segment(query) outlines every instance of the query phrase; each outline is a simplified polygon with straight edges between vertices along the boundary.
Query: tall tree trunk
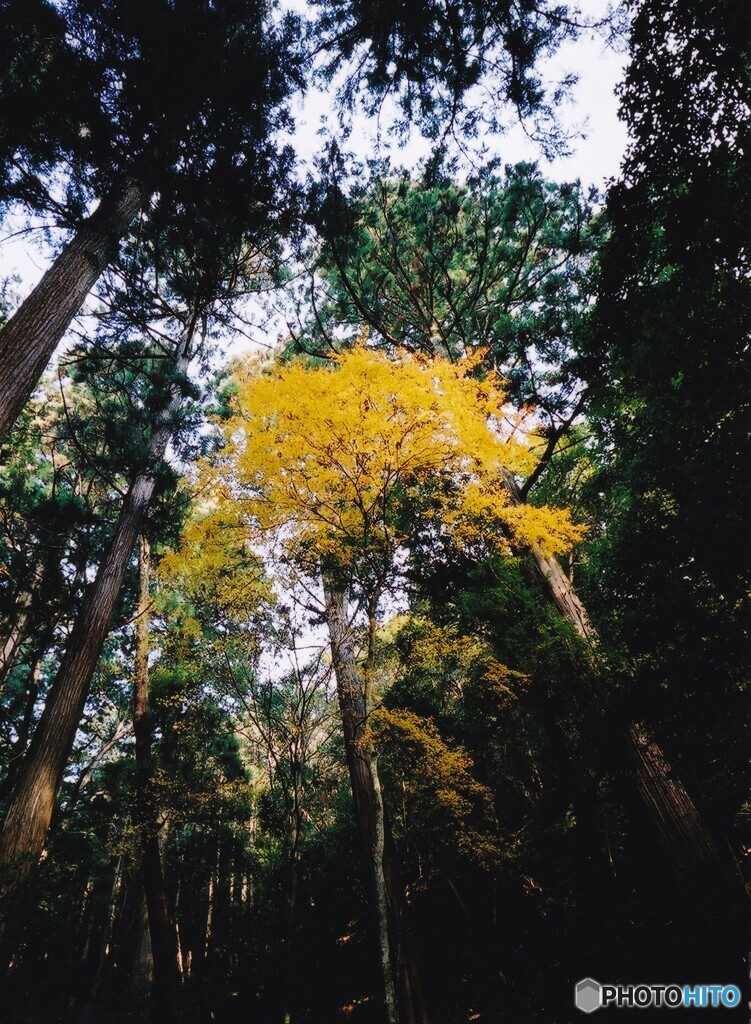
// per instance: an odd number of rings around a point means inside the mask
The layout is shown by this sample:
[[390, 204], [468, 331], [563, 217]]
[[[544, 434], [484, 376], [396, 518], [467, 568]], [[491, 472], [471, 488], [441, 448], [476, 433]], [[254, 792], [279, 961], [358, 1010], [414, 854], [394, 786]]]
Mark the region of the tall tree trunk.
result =
[[91, 679], [108, 632], [111, 618], [143, 519], [155, 489], [157, 472], [173, 430], [175, 413], [181, 404], [184, 376], [188, 367], [195, 320], [181, 340], [176, 358], [174, 379], [169, 387], [165, 404], [155, 419], [144, 468], [132, 481], [95, 578], [85, 597], [73, 628], [55, 680], [25, 760], [0, 836], [0, 897], [4, 901], [27, 877], [37, 863], [42, 852], [65, 767], [83, 711]]
[[429, 1024], [428, 1014], [423, 1002], [415, 955], [406, 922], [402, 918], [403, 909], [397, 870], [386, 818], [376, 755], [366, 735], [368, 709], [365, 688], [357, 668], [354, 641], [347, 615], [346, 592], [332, 580], [324, 578], [325, 615], [331, 643], [332, 659], [342, 720], [345, 749], [352, 787], [355, 815], [368, 868], [374, 901], [378, 944], [384, 987], [384, 1001], [387, 1024], [398, 1024], [399, 1008], [395, 980], [398, 975], [401, 988], [403, 1013], [406, 1024]]
[[141, 533], [139, 556], [139, 595], [136, 622], [136, 639], [133, 718], [136, 760], [136, 796], [137, 814], [141, 832], [142, 866], [153, 966], [155, 1020], [174, 1023], [181, 1019], [181, 980], [175, 927], [169, 917], [159, 840], [158, 810], [151, 794], [152, 771], [151, 726], [149, 712], [149, 675], [150, 547], [147, 538]]
[[[730, 888], [740, 888], [736, 870], [725, 850], [718, 846], [685, 787], [674, 771], [658, 742], [645, 723], [628, 721], [623, 724], [621, 738], [630, 763], [639, 796], [680, 884], [689, 892], [695, 888], [697, 877], [715, 874], [725, 879]], [[600, 653], [599, 638], [584, 606], [557, 560], [545, 554], [538, 545], [532, 545], [530, 549], [536, 571], [550, 599], [582, 640], [588, 663], [588, 670], [582, 674], [582, 682], [589, 699], [600, 700], [596, 681], [606, 668]], [[513, 477], [507, 473], [505, 479], [512, 503], [521, 505], [522, 499]]]
[[391, 937], [396, 924], [392, 918], [388, 893], [384, 809], [376, 756], [371, 744], [366, 739], [367, 709], [364, 689], [357, 670], [354, 643], [347, 615], [345, 590], [324, 580], [325, 613], [331, 644], [333, 666], [342, 721], [346, 756], [350, 775], [356, 819], [366, 859], [373, 893], [378, 945], [384, 990], [385, 1024], [398, 1024], [399, 1019], [394, 974], [396, 964]]
[[134, 1016], [137, 1021], [148, 1022], [151, 1016], [149, 1012], [154, 978], [154, 969], [148, 912], [145, 894], [143, 894], [136, 923], [133, 945], [133, 957], [130, 973], [130, 987], [131, 997], [135, 1010]]
[[292, 1024], [296, 1001], [295, 996], [295, 936], [297, 921], [297, 908], [299, 883], [300, 845], [302, 822], [300, 799], [300, 777], [299, 764], [294, 764], [293, 769], [292, 787], [294, 803], [291, 816], [291, 826], [292, 838], [290, 856], [290, 871], [285, 942], [285, 960], [283, 998], [284, 1002], [283, 1013], [283, 1024]]
[[81, 1012], [81, 1024], [92, 1024], [100, 1018], [97, 1012], [97, 1002], [107, 968], [108, 958], [118, 916], [122, 909], [124, 884], [123, 875], [123, 859], [121, 855], [115, 864], [107, 900], [102, 907], [101, 919], [95, 935], [95, 940], [89, 947], [88, 954], [92, 975], [91, 981], [86, 1002]]
[[145, 200], [145, 191], [137, 181], [127, 179], [105, 196], [93, 214], [82, 223], [38, 284], [0, 332], [0, 442], [5, 437], [38, 382], [56, 347], [96, 281], [117, 254], [119, 243]]

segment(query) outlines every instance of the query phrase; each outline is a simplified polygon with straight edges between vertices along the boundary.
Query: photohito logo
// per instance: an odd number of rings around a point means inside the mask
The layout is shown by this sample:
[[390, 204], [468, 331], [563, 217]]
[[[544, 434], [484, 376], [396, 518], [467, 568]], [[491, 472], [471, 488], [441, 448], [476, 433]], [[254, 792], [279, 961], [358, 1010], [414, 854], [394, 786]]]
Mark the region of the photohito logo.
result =
[[740, 1003], [741, 995], [739, 988], [734, 985], [712, 984], [679, 985], [673, 984], [640, 984], [620, 985], [602, 984], [591, 978], [584, 978], [575, 984], [575, 1005], [582, 1012], [591, 1013], [598, 1009], [614, 1006], [618, 1008], [640, 1008], [657, 1007], [677, 1008], [684, 1007], [719, 1008], [734, 1008]]

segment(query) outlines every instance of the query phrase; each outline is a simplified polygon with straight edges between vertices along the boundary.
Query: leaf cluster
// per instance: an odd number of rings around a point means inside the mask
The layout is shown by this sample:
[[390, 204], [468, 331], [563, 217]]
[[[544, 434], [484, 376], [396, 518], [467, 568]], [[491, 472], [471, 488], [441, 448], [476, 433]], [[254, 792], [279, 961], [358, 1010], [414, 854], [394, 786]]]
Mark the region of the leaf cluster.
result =
[[[315, 368], [298, 361], [265, 369], [251, 364], [239, 374], [235, 416], [224, 425], [226, 446], [202, 472], [219, 515], [235, 514], [239, 534], [258, 541], [273, 537], [287, 556], [312, 572], [327, 559], [334, 569], [385, 582], [396, 566], [396, 556], [419, 521], [426, 517], [464, 540], [483, 538], [504, 548], [506, 532], [522, 543], [539, 542], [552, 551], [560, 550], [580, 534], [563, 511], [510, 507], [501, 472], [526, 470], [532, 465], [528, 442], [504, 405], [504, 396], [490, 376], [483, 382], [470, 375], [471, 360], [459, 365], [440, 360], [426, 361], [404, 353], [398, 360], [362, 347], [341, 354], [333, 367]], [[446, 486], [435, 488], [435, 480], [443, 480]]]

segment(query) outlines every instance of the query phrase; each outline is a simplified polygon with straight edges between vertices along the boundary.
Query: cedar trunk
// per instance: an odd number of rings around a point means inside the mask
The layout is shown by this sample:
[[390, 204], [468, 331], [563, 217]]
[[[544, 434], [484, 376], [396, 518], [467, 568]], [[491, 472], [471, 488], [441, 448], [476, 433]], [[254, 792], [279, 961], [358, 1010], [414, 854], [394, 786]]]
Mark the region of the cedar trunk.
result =
[[[737, 871], [725, 851], [719, 848], [687, 790], [671, 766], [664, 752], [646, 724], [642, 722], [626, 721], [622, 727], [621, 740], [628, 759], [639, 796], [679, 882], [687, 891], [693, 891], [698, 877], [715, 875], [724, 879], [731, 890], [738, 887]], [[560, 613], [572, 626], [584, 643], [589, 669], [581, 677], [588, 697], [598, 700], [597, 678], [605, 668], [599, 649], [599, 637], [570, 581], [555, 558], [545, 554], [538, 545], [531, 545], [531, 551], [536, 571], [548, 595]], [[505, 478], [512, 504], [522, 503], [518, 487], [509, 473]]]
[[[659, 743], [644, 722], [627, 721], [623, 724], [621, 736], [641, 800], [655, 828], [659, 840], [668, 855], [672, 869], [692, 887], [696, 870], [717, 869], [725, 871], [728, 866], [687, 790], [672, 768]], [[555, 605], [587, 645], [590, 666], [595, 675], [600, 667], [598, 652], [598, 637], [588, 618], [586, 611], [556, 559], [547, 556], [535, 546], [532, 550], [536, 569]], [[585, 684], [589, 693], [595, 695], [594, 679], [587, 679]]]
[[83, 222], [37, 285], [0, 332], [0, 442], [4, 438], [37, 384], [56, 347], [96, 281], [117, 254], [119, 243], [144, 202], [145, 190], [135, 181], [129, 178], [105, 196], [93, 214]]
[[149, 626], [150, 546], [143, 533], [140, 538], [139, 563], [139, 598], [136, 622], [136, 643], [133, 722], [135, 739], [136, 769], [136, 803], [141, 835], [144, 888], [153, 963], [154, 1002], [155, 1020], [174, 1023], [181, 1019], [181, 984], [176, 931], [169, 917], [159, 840], [158, 811], [151, 794], [151, 728], [149, 716]]
[[130, 971], [130, 990], [132, 1003], [134, 1007], [134, 1020], [147, 1024], [150, 1018], [149, 1012], [153, 982], [153, 960], [146, 901], [144, 896], [141, 901], [136, 922], [134, 927], [133, 956]]
[[145, 467], [132, 481], [94, 581], [87, 593], [75, 622], [57, 674], [22, 768], [0, 837], [0, 896], [4, 899], [24, 880], [37, 863], [42, 852], [65, 767], [83, 711], [91, 679], [108, 632], [112, 615], [143, 519], [156, 486], [156, 473], [173, 431], [173, 417], [180, 405], [182, 393], [181, 380], [187, 369], [193, 332], [192, 327], [181, 342], [176, 361], [176, 373], [164, 406], [157, 415], [149, 444]]
[[400, 888], [387, 825], [376, 755], [366, 733], [367, 717], [367, 696], [357, 668], [354, 641], [347, 615], [346, 592], [331, 580], [324, 578], [325, 616], [329, 632], [346, 753], [351, 782], [356, 820], [373, 893], [379, 951], [384, 988], [384, 1004], [387, 1024], [397, 1024], [400, 1018], [395, 982], [398, 973], [401, 985], [404, 1020], [409, 1024], [428, 1024], [428, 1016], [422, 1000], [414, 953], [407, 929], [403, 926]]
[[49, 572], [49, 561], [38, 558], [17, 596], [12, 617], [5, 624], [3, 638], [0, 648], [0, 696], [2, 695], [7, 678], [16, 661], [19, 651], [29, 632], [29, 626], [38, 604]]

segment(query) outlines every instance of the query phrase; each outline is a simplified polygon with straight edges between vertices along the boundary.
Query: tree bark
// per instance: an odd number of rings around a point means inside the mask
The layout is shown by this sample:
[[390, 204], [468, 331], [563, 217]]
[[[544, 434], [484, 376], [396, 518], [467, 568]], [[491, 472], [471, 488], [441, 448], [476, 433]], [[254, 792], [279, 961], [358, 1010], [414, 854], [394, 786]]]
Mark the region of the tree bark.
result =
[[128, 178], [105, 196], [95, 211], [80, 226], [36, 287], [0, 331], [0, 442], [5, 437], [38, 382], [56, 347], [96, 281], [117, 254], [119, 243], [146, 198], [144, 189], [137, 181]]
[[346, 592], [332, 580], [324, 578], [325, 615], [331, 643], [332, 659], [342, 720], [345, 749], [351, 782], [356, 820], [373, 893], [380, 960], [384, 986], [384, 1002], [388, 1024], [400, 1020], [396, 983], [398, 977], [401, 993], [401, 1008], [405, 1024], [429, 1024], [429, 1016], [423, 1000], [415, 952], [408, 926], [403, 914], [403, 902], [391, 837], [387, 823], [376, 754], [366, 736], [368, 705], [366, 689], [358, 671], [353, 637], [348, 620]]
[[55, 680], [25, 760], [0, 836], [0, 898], [4, 901], [28, 876], [37, 863], [42, 852], [65, 767], [83, 711], [91, 679], [108, 632], [111, 618], [143, 519], [156, 485], [156, 474], [173, 431], [174, 416], [182, 400], [182, 381], [188, 366], [195, 321], [181, 340], [176, 359], [174, 380], [169, 386], [165, 403], [155, 419], [144, 467], [132, 481], [94, 581], [87, 593], [75, 622]]
[[154, 968], [147, 905], [144, 894], [141, 902], [135, 927], [135, 935], [133, 943], [133, 957], [130, 974], [130, 987], [131, 997], [135, 1011], [134, 1016], [137, 1021], [147, 1022], [150, 1017], [149, 1008], [154, 980]]
[[34, 565], [16, 599], [13, 617], [6, 624], [3, 639], [0, 643], [0, 695], [2, 695], [7, 678], [14, 664], [20, 647], [28, 633], [28, 626], [47, 576], [49, 567], [47, 562], [39, 558]]
[[136, 622], [136, 639], [133, 718], [136, 760], [136, 800], [138, 820], [141, 832], [142, 866], [153, 970], [155, 1021], [174, 1022], [181, 1020], [181, 980], [175, 927], [169, 916], [159, 840], [158, 810], [150, 793], [152, 776], [151, 726], [149, 712], [149, 670], [150, 548], [147, 538], [141, 533], [139, 556], [139, 595]]
[[357, 669], [354, 642], [347, 616], [345, 591], [325, 579], [324, 583], [325, 613], [331, 644], [332, 659], [342, 720], [346, 756], [350, 775], [357, 824], [366, 858], [373, 893], [378, 946], [384, 991], [385, 1024], [398, 1024], [399, 1018], [394, 974], [395, 960], [391, 936], [397, 924], [391, 912], [388, 893], [384, 809], [376, 756], [371, 744], [366, 739], [367, 710], [365, 694]]
[[[672, 768], [657, 740], [644, 722], [627, 721], [623, 724], [621, 736], [639, 796], [680, 884], [688, 891], [694, 890], [698, 876], [715, 874], [726, 879], [732, 888], [740, 888], [736, 869], [729, 863], [730, 859], [715, 841], [687, 790]], [[589, 699], [599, 700], [597, 679], [606, 669], [599, 647], [599, 637], [588, 616], [587, 611], [557, 560], [545, 554], [538, 545], [532, 545], [530, 549], [536, 571], [550, 599], [583, 642], [588, 665], [581, 678], [583, 686]], [[511, 502], [520, 505], [523, 499], [512, 476], [506, 472], [505, 479]]]

